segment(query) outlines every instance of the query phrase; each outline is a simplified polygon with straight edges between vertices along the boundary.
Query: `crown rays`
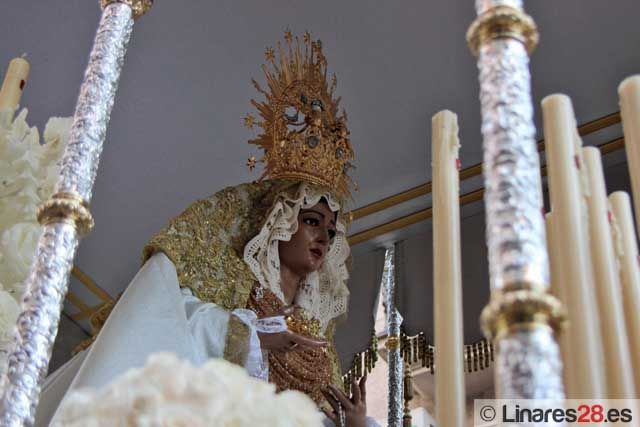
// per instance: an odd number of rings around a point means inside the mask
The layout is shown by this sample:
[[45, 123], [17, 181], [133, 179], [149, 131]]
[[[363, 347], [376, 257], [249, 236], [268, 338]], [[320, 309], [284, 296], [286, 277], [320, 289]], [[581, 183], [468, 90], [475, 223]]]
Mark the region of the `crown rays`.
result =
[[[285, 41], [284, 45], [278, 42], [275, 49], [269, 47], [264, 51], [267, 64], [263, 64], [262, 68], [266, 81], [266, 90], [253, 78], [252, 85], [266, 98], [260, 102], [252, 98], [251, 103], [258, 111], [261, 120], [257, 120], [250, 114], [243, 119], [247, 127], [260, 126], [262, 133], [248, 142], [264, 149], [264, 156], [258, 161], [266, 164], [260, 179], [269, 176], [274, 178], [287, 176], [299, 178], [333, 187], [343, 194], [348, 194], [351, 181], [346, 175], [346, 171], [352, 165], [347, 161], [354, 157], [347, 137], [345, 112], [339, 115], [340, 98], [334, 98], [337, 81], [335, 74], [327, 80], [327, 62], [322, 50], [321, 41], [313, 41], [309, 33], [305, 32], [301, 40], [293, 35], [287, 30], [284, 37]], [[298, 158], [298, 164], [293, 164], [291, 158], [285, 158], [285, 154], [291, 156], [291, 150], [287, 151], [283, 148], [287, 142], [293, 142], [291, 134], [286, 132], [288, 123], [284, 113], [286, 107], [293, 106], [300, 112], [304, 106], [292, 96], [299, 94], [300, 88], [304, 88], [304, 93], [322, 101], [323, 116], [328, 124], [324, 125], [337, 135], [343, 129], [339, 143], [334, 150], [346, 154], [345, 160], [341, 160], [336, 153], [332, 162], [340, 165], [330, 164], [326, 150], [317, 150], [315, 155], [323, 155], [328, 158], [321, 164], [330, 168], [335, 178], [324, 180], [308, 176], [308, 171], [304, 172], [304, 161]]]

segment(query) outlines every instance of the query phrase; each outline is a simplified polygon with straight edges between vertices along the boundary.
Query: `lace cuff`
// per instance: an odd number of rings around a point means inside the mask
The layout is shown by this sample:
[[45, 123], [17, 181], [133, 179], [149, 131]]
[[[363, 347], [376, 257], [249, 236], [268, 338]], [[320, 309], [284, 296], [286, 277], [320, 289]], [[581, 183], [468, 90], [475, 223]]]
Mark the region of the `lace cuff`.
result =
[[284, 316], [277, 316], [259, 319], [253, 311], [246, 309], [237, 309], [232, 311], [229, 323], [229, 332], [231, 332], [231, 326], [232, 319], [236, 319], [241, 322], [248, 332], [247, 349], [242, 365], [245, 367], [250, 376], [268, 381], [268, 360], [266, 356], [266, 351], [262, 350], [257, 332], [266, 333], [275, 333], [287, 331], [287, 325]]

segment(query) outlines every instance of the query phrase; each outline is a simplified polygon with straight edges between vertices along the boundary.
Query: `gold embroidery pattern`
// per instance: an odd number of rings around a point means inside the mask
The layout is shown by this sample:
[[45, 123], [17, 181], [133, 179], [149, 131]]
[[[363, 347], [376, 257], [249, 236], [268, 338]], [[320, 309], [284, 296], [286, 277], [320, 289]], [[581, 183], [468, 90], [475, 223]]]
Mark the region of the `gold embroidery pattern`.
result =
[[258, 183], [244, 184], [224, 189], [206, 199], [197, 201], [160, 231], [145, 247], [143, 253], [143, 263], [156, 252], [164, 252], [175, 265], [180, 286], [190, 288], [199, 300], [214, 303], [228, 310], [245, 307], [251, 290], [256, 279], [242, 258], [243, 250], [247, 242], [258, 233], [278, 194], [285, 192], [294, 193], [299, 186], [297, 182], [278, 180], [268, 180]]
[[326, 340], [328, 341], [327, 354], [329, 358], [331, 364], [332, 372], [332, 382], [336, 387], [341, 388], [343, 383], [342, 376], [342, 370], [339, 358], [337, 352], [334, 340], [334, 336], [335, 330], [337, 323], [336, 319], [332, 319], [329, 323], [327, 327], [325, 332]]
[[233, 363], [244, 366], [246, 362], [249, 350], [249, 345], [250, 331], [247, 325], [242, 322], [237, 316], [231, 314], [229, 320], [224, 352], [224, 359]]

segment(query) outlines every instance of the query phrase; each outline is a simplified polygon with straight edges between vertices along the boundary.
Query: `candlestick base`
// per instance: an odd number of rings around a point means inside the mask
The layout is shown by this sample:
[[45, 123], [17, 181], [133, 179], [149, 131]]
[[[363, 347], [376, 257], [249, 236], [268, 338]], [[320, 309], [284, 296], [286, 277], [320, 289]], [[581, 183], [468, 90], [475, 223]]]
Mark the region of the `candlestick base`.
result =
[[529, 330], [539, 327], [550, 327], [554, 332], [558, 333], [562, 331], [566, 321], [565, 311], [560, 301], [550, 294], [527, 290], [505, 291], [493, 291], [491, 301], [484, 309], [481, 316], [481, 326], [488, 339], [497, 339], [510, 331], [525, 329]]
[[109, 4], [116, 3], [122, 3], [127, 5], [131, 7], [134, 19], [138, 19], [139, 18], [150, 10], [153, 5], [153, 0], [101, 0], [101, 5], [102, 9], [106, 8]]
[[509, 38], [517, 40], [524, 44], [530, 56], [539, 41], [539, 36], [536, 25], [532, 18], [522, 11], [509, 6], [499, 6], [493, 8], [482, 14], [472, 23], [467, 33], [467, 41], [470, 49], [475, 56], [478, 56], [480, 46], [492, 40], [503, 38]]
[[37, 217], [40, 224], [45, 225], [55, 222], [65, 222], [75, 227], [79, 235], [83, 236], [89, 233], [94, 225], [94, 220], [88, 208], [86, 201], [75, 192], [60, 192], [55, 194], [48, 200], [43, 203], [38, 210]]

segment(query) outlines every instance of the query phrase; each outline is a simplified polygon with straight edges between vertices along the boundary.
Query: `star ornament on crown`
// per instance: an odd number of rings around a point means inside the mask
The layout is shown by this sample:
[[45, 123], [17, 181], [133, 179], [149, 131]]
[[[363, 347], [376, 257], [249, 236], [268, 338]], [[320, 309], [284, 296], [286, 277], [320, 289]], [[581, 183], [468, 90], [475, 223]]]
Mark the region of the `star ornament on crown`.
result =
[[328, 82], [327, 75], [327, 64], [320, 41], [312, 41], [309, 33], [305, 31], [302, 42], [286, 30], [284, 47], [279, 41], [275, 49], [267, 48], [265, 55], [267, 63], [262, 66], [268, 86], [268, 90], [263, 89], [253, 78], [253, 86], [267, 98], [263, 102], [251, 101], [258, 111], [262, 121], [249, 114], [244, 119], [244, 125], [249, 128], [260, 126], [262, 133], [248, 142], [264, 149], [264, 157], [258, 161], [252, 156], [246, 164], [252, 170], [258, 162], [265, 163], [265, 168], [259, 180], [266, 178], [279, 179], [295, 179], [330, 188], [340, 197], [349, 197], [353, 183], [346, 173], [354, 167], [351, 163], [354, 157], [346, 124], [346, 112], [338, 112], [340, 98], [333, 98], [337, 81], [334, 74]]

